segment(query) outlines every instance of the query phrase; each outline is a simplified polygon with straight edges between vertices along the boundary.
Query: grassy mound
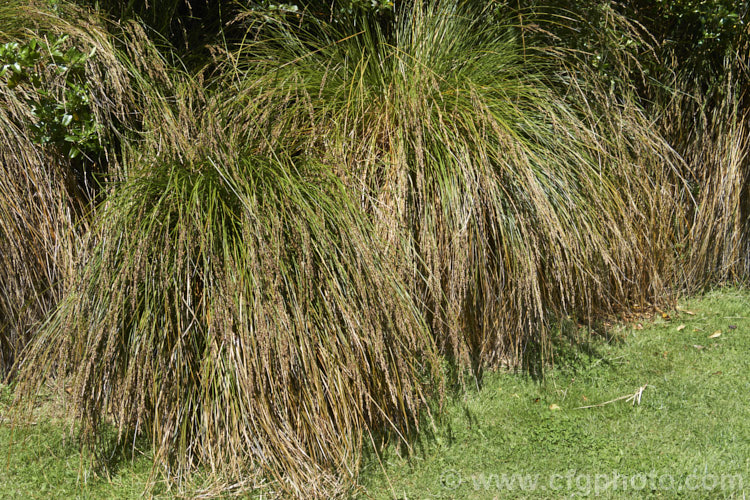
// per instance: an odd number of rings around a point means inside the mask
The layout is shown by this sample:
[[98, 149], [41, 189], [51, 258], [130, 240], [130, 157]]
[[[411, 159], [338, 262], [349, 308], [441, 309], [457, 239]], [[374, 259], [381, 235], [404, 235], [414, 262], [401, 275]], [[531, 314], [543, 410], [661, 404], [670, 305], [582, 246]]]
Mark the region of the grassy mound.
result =
[[261, 485], [261, 477], [276, 477], [281, 488], [298, 495], [327, 496], [355, 472], [363, 440], [369, 430], [387, 427], [406, 434], [423, 404], [437, 366], [432, 340], [399, 281], [376, 251], [379, 246], [337, 180], [315, 164], [260, 157], [247, 153], [231, 164], [211, 157], [186, 164], [174, 158], [156, 158], [128, 176], [104, 204], [92, 234], [93, 245], [79, 281], [30, 348], [22, 377], [30, 394], [50, 375], [72, 373], [73, 411], [82, 417], [85, 436], [94, 439], [110, 414], [124, 437], [140, 431], [152, 437], [157, 460], [177, 477], [203, 466], [223, 478], [241, 478], [249, 486]]
[[473, 8], [465, 2], [440, 2], [427, 7], [421, 2], [406, 2], [392, 27], [364, 18], [350, 24], [316, 25], [307, 32], [281, 21], [252, 24], [256, 36], [237, 51], [226, 71], [234, 127], [255, 134], [260, 116], [260, 129], [289, 149], [320, 157], [340, 174], [394, 248], [406, 246], [408, 266], [403, 271], [444, 352], [465, 365], [518, 363], [529, 342], [545, 347], [550, 319], [569, 314], [585, 319], [639, 302], [665, 298], [674, 270], [674, 247], [680, 238], [668, 236], [683, 212], [674, 195], [679, 188], [678, 159], [631, 100], [622, 102], [596, 85], [595, 77], [566, 69], [562, 58], [552, 50], [526, 45], [514, 19], [498, 19], [494, 11]]
[[81, 10], [64, 4], [54, 12], [40, 3], [6, 2], [0, 9], [0, 55], [2, 71], [0, 78], [0, 238], [0, 373], [7, 374], [36, 326], [54, 307], [73, 275], [74, 262], [79, 258], [80, 239], [86, 232], [89, 219], [85, 214], [94, 207], [90, 204], [101, 191], [100, 182], [117, 175], [119, 141], [141, 121], [143, 68], [155, 76], [165, 70], [161, 60], [154, 57], [143, 31], [133, 26], [119, 30], [123, 40], [115, 39], [108, 29], [113, 27]]

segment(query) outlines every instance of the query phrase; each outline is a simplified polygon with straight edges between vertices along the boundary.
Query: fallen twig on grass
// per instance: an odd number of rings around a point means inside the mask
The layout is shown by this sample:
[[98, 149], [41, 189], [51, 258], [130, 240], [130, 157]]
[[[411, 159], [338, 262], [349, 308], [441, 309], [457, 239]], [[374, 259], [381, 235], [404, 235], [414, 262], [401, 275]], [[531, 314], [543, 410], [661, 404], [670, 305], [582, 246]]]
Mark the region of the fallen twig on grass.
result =
[[625, 399], [627, 401], [632, 401], [633, 405], [637, 403], [640, 404], [643, 391], [650, 385], [644, 383], [636, 392], [632, 394], [619, 397], [612, 400], [597, 404], [593, 405], [583, 406], [575, 408], [573, 409], [585, 409], [589, 408], [600, 407], [612, 403]]

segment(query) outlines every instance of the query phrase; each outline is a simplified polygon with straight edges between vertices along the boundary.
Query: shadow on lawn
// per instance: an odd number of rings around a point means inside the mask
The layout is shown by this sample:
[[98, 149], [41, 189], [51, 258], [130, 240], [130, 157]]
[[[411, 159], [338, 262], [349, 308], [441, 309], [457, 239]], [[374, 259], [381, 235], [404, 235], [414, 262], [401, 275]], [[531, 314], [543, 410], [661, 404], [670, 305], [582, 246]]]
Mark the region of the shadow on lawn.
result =
[[[143, 474], [143, 484], [150, 468], [151, 440], [143, 437], [124, 436], [119, 440], [116, 429], [110, 424], [96, 443], [86, 443], [79, 438], [79, 425], [71, 419], [66, 407], [65, 396], [47, 390], [35, 400], [32, 408], [13, 408], [14, 393], [13, 386], [1, 385], [0, 390], [0, 446], [6, 450], [4, 465], [8, 476], [23, 482], [29, 477], [35, 477], [41, 474], [61, 492], [79, 491], [83, 492], [92, 487], [96, 489], [100, 481], [107, 482], [119, 475]], [[156, 480], [149, 488], [148, 495], [152, 496], [160, 493]]]
[[554, 368], [562, 369], [573, 374], [590, 366], [594, 363], [605, 366], [611, 365], [603, 350], [604, 344], [616, 344], [622, 342], [624, 338], [611, 329], [611, 325], [603, 321], [599, 320], [583, 324], [572, 318], [565, 318], [550, 327], [550, 342], [549, 351], [544, 350], [540, 344], [530, 342], [526, 347], [523, 354], [523, 371], [536, 380], [541, 382], [545, 377]]
[[[606, 367], [612, 364], [605, 351], [606, 344], [621, 343], [625, 339], [611, 328], [610, 324], [603, 321], [583, 325], [573, 319], [565, 319], [551, 327], [551, 345], [543, 350], [540, 344], [530, 342], [524, 351], [521, 366], [510, 370], [520, 376], [528, 377], [540, 384], [555, 369], [575, 374], [594, 366]], [[451, 446], [455, 438], [449, 422], [442, 419], [441, 402], [434, 401], [420, 419], [419, 428], [414, 427], [404, 440], [393, 432], [386, 431], [374, 434], [365, 454], [365, 462], [374, 462], [384, 458], [383, 454], [389, 446], [400, 456], [405, 457], [426, 452], [435, 443], [439, 433]], [[446, 383], [443, 404], [457, 404], [463, 413], [464, 423], [471, 427], [479, 424], [477, 417], [463, 400], [467, 391], [480, 391], [483, 386], [483, 376], [489, 369], [475, 367], [473, 373], [468, 370], [461, 372], [456, 363], [446, 360], [444, 364]]]
[[133, 462], [145, 457], [150, 460], [151, 454], [151, 441], [145, 436], [135, 436], [131, 433], [118, 439], [116, 428], [108, 428], [102, 435], [101, 439], [97, 442], [92, 454], [92, 461], [91, 468], [92, 472], [101, 477], [111, 477], [116, 475], [125, 468], [131, 466]]

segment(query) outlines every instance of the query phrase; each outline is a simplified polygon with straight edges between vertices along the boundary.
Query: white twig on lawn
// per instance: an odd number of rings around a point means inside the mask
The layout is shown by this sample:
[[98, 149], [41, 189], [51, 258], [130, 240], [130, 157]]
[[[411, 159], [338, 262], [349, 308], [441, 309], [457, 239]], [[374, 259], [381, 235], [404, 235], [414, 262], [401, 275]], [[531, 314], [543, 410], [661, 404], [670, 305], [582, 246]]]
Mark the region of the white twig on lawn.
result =
[[619, 397], [612, 400], [597, 404], [593, 405], [583, 406], [575, 408], [576, 410], [581, 409], [585, 409], [590, 408], [599, 407], [622, 400], [632, 401], [633, 407], [636, 403], [640, 404], [642, 395], [644, 390], [650, 385], [644, 383], [636, 392], [632, 394]]

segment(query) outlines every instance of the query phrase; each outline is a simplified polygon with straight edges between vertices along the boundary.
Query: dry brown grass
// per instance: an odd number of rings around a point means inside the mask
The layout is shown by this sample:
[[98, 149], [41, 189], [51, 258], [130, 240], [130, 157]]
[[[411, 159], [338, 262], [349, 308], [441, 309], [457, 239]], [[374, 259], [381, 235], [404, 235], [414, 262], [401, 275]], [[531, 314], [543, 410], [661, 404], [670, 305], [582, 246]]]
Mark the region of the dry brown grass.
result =
[[226, 99], [234, 115], [229, 118], [235, 129], [263, 130], [288, 148], [324, 158], [350, 186], [394, 251], [408, 253], [402, 271], [444, 351], [464, 366], [518, 364], [527, 345], [546, 346], [548, 329], [563, 314], [585, 320], [633, 305], [668, 299], [676, 270], [674, 249], [682, 237], [673, 231], [674, 220], [682, 218], [684, 209], [675, 198], [682, 184], [680, 160], [635, 103], [633, 96], [614, 96], [592, 71], [566, 67], [559, 51], [519, 44], [513, 26], [498, 24], [490, 14], [448, 2], [425, 9], [415, 2], [391, 35], [366, 22], [347, 32], [321, 26], [313, 37], [279, 25], [256, 29], [273, 35], [246, 43], [230, 61], [243, 61], [226, 70], [233, 89]]
[[659, 124], [663, 127], [665, 136], [670, 138], [684, 157], [687, 165], [685, 176], [690, 179], [690, 186], [682, 194], [690, 208], [687, 224], [688, 237], [683, 255], [686, 272], [685, 282], [688, 289], [698, 289], [717, 283], [744, 283], [750, 278], [750, 139], [747, 85], [748, 79], [746, 55], [738, 54], [726, 61], [726, 72], [720, 87], [705, 91], [703, 82], [681, 79], [673, 98], [665, 107]]
[[102, 148], [101, 153], [93, 157], [69, 159], [54, 145], [40, 145], [33, 141], [32, 126], [36, 119], [30, 108], [41, 89], [63, 102], [65, 83], [51, 66], [37, 68], [42, 76], [41, 88], [25, 83], [13, 88], [0, 83], [0, 204], [3, 208], [0, 214], [0, 290], [0, 373], [6, 374], [39, 323], [45, 319], [75, 277], [74, 261], [88, 259], [80, 240], [87, 233], [93, 197], [102, 189], [99, 184], [120, 175], [119, 146], [124, 137], [140, 127], [144, 119], [139, 111], [148, 99], [149, 80], [164, 82], [165, 66], [141, 30], [133, 25], [120, 29], [121, 39], [114, 38], [109, 30], [113, 27], [79, 9], [63, 4], [56, 13], [48, 10], [43, 2], [9, 2], [0, 7], [0, 18], [4, 23], [0, 33], [0, 43], [35, 39], [44, 41], [64, 35], [69, 37], [66, 47], [75, 47], [87, 54], [94, 54], [86, 61], [85, 74], [90, 92], [89, 97]]

